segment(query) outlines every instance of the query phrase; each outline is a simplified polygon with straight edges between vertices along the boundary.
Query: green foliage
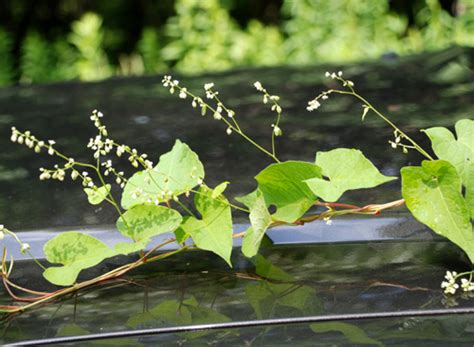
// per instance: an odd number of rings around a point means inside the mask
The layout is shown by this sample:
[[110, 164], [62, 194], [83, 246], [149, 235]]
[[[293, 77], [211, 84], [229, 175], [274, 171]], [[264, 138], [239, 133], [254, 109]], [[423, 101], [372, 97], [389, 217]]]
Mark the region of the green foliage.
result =
[[138, 43], [137, 48], [142, 58], [145, 72], [150, 74], [165, 70], [167, 65], [163, 62], [161, 54], [161, 47], [159, 43], [159, 37], [157, 31], [150, 28], [146, 28], [142, 33], [141, 39]]
[[101, 187], [97, 189], [88, 188], [84, 188], [84, 192], [85, 192], [88, 198], [88, 202], [93, 205], [97, 205], [101, 203], [106, 199], [111, 187], [110, 183], [106, 185]]
[[135, 241], [143, 241], [148, 240], [152, 237], [167, 232], [172, 232], [181, 224], [182, 218], [180, 214], [175, 210], [163, 206], [147, 205], [135, 205], [135, 206], [126, 211], [117, 221], [117, 228], [119, 232]]
[[323, 323], [319, 323], [311, 324], [310, 328], [316, 333], [338, 332], [342, 333], [351, 344], [362, 345], [383, 346], [384, 344], [376, 340], [369, 337], [366, 332], [355, 325], [341, 322], [327, 322]]
[[289, 62], [305, 64], [323, 61], [343, 61], [359, 59], [375, 58], [388, 51], [400, 52], [404, 47], [400, 40], [407, 27], [407, 20], [389, 13], [389, 3], [385, 0], [375, 0], [370, 2], [347, 0], [305, 0], [297, 1], [285, 0], [282, 9], [285, 16], [290, 18], [284, 23], [284, 30], [287, 36], [285, 47]]
[[316, 158], [316, 165], [322, 168], [322, 175], [328, 179], [318, 178], [312, 178], [305, 181], [313, 193], [325, 200], [331, 202], [337, 201], [346, 191], [350, 190], [366, 188], [371, 188], [395, 179], [397, 177], [389, 177], [382, 175], [372, 163], [363, 155], [361, 151], [354, 149], [339, 148], [326, 152], [318, 152]]
[[211, 251], [223, 258], [231, 267], [231, 262], [230, 258], [233, 244], [233, 237], [231, 209], [226, 199], [222, 196], [218, 199], [213, 199], [212, 196], [213, 191], [203, 186], [195, 196], [195, 204], [196, 208], [201, 215], [201, 219], [192, 216], [186, 219], [180, 227], [186, 234], [190, 235], [197, 246], [202, 249]]
[[267, 208], [265, 200], [261, 191], [256, 189], [255, 199], [249, 208], [250, 208], [249, 218], [251, 225], [245, 233], [242, 245], [242, 251], [245, 256], [252, 257], [256, 255], [260, 246], [263, 237], [266, 231], [272, 222], [272, 218]]
[[424, 130], [432, 142], [432, 147], [434, 152], [438, 158], [448, 161], [456, 168], [466, 190], [466, 197], [470, 211], [471, 218], [474, 218], [474, 207], [473, 198], [474, 184], [473, 180], [474, 162], [474, 120], [463, 119], [458, 121], [455, 126], [457, 140], [448, 129], [441, 127], [435, 127]]
[[161, 156], [157, 165], [151, 170], [146, 170], [135, 173], [128, 181], [124, 189], [121, 203], [124, 209], [128, 209], [133, 206], [157, 199], [161, 201], [173, 198], [189, 191], [199, 184], [204, 179], [204, 169], [197, 154], [190, 149], [187, 145], [177, 139], [171, 151]]
[[402, 181], [402, 195], [406, 202], [408, 208], [415, 218], [432, 229], [435, 232], [447, 238], [465, 251], [472, 263], [474, 263], [474, 234], [467, 205], [461, 193], [461, 179], [455, 167], [448, 162], [443, 160], [437, 160], [435, 161], [423, 161], [421, 167], [405, 167], [401, 169]]
[[102, 19], [97, 14], [91, 13], [86, 13], [77, 21], [71, 24], [72, 31], [69, 37], [69, 42], [75, 46], [78, 51], [79, 57], [75, 64], [76, 69], [80, 78], [87, 81], [92, 80], [99, 80], [110, 76], [112, 72], [103, 48], [103, 38], [104, 34], [102, 28]]
[[44, 271], [43, 275], [47, 280], [56, 285], [65, 286], [71, 285], [75, 282], [78, 275], [81, 270], [97, 265], [103, 260], [113, 255], [113, 251], [105, 244], [92, 236], [78, 232], [65, 232], [58, 235], [46, 243], [44, 247], [44, 251], [47, 260], [51, 263], [56, 263], [64, 265], [60, 267], [50, 267]]
[[223, 182], [214, 188], [212, 194], [212, 198], [215, 199], [219, 197], [226, 189], [229, 183], [229, 182], [225, 181], [227, 182]]
[[0, 29], [0, 56], [2, 60], [0, 64], [0, 86], [7, 85], [13, 81], [14, 75], [14, 71], [12, 55], [13, 42], [9, 34], [5, 30]]
[[[277, 207], [277, 212], [271, 217], [275, 220], [291, 223], [299, 218], [313, 205], [317, 198], [307, 185], [303, 181], [316, 177], [321, 179], [321, 168], [317, 165], [305, 162], [295, 161], [287, 161], [287, 162], [272, 164], [262, 171], [255, 177], [258, 183], [258, 187], [263, 195], [267, 207], [273, 205]], [[250, 208], [252, 207], [257, 197], [257, 192], [254, 192], [244, 197], [236, 199]]]
[[[455, 45], [474, 47], [474, 3], [470, 0], [457, 0], [453, 16], [441, 7], [440, 0], [428, 0], [409, 4], [404, 14], [390, 12], [390, 2], [386, 0], [361, 1], [353, 0], [283, 0], [276, 22], [281, 23], [279, 27], [265, 24], [257, 19], [252, 19], [245, 25], [240, 24], [232, 17], [228, 1], [216, 0], [176, 0], [172, 11], [173, 3], [162, 5], [166, 13], [160, 13], [159, 20], [143, 21], [143, 23], [161, 23], [157, 26], [140, 26], [141, 36], [134, 42], [129, 42], [125, 37], [136, 37], [136, 32], [124, 34], [127, 25], [120, 24], [120, 19], [108, 20], [115, 15], [105, 13], [106, 23], [102, 24], [102, 18], [96, 13], [86, 13], [77, 21], [72, 22], [67, 38], [61, 36], [45, 38], [31, 33], [21, 43], [22, 58], [20, 71], [14, 71], [15, 63], [11, 61], [12, 42], [4, 34], [0, 34], [0, 54], [4, 57], [0, 71], [0, 85], [10, 83], [19, 75], [22, 82], [44, 82], [79, 78], [83, 80], [99, 80], [115, 74], [128, 75], [152, 74], [171, 68], [190, 73], [224, 70], [241, 66], [271, 66], [285, 64], [313, 64], [317, 62], [345, 62], [357, 60], [377, 59], [388, 51], [402, 55], [444, 48]], [[410, 23], [406, 15], [413, 12], [414, 23]], [[100, 14], [110, 10], [101, 6]], [[126, 7], [118, 4], [109, 8]], [[131, 44], [134, 50], [130, 52]]]
[[28, 33], [22, 46], [21, 58], [22, 80], [26, 82], [46, 82], [54, 80], [54, 62], [50, 44], [37, 33]]

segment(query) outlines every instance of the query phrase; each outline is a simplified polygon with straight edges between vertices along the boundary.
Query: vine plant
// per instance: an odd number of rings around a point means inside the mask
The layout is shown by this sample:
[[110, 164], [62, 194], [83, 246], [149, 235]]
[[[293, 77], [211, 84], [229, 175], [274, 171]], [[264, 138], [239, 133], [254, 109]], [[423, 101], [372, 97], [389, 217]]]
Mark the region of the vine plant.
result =
[[[12, 128], [11, 140], [32, 149], [37, 153], [46, 152], [62, 161], [50, 169], [41, 168], [39, 179], [63, 181], [67, 176], [82, 183], [89, 202], [94, 205], [105, 203], [111, 204], [117, 212], [116, 230], [130, 240], [110, 247], [88, 234], [74, 231], [60, 233], [45, 244], [44, 249], [48, 266], [35, 259], [46, 280], [62, 288], [52, 292], [43, 292], [19, 286], [10, 279], [15, 261], [4, 251], [1, 268], [1, 275], [5, 289], [17, 303], [0, 307], [1, 312], [11, 313], [20, 312], [90, 286], [119, 277], [145, 263], [150, 263], [194, 248], [214, 252], [231, 266], [232, 238], [243, 237], [242, 252], [247, 258], [257, 255], [260, 244], [267, 230], [278, 225], [300, 225], [317, 220], [324, 220], [329, 224], [333, 217], [348, 214], [376, 215], [384, 210], [405, 204], [417, 220], [462, 248], [471, 262], [474, 263], [474, 235], [471, 221], [474, 217], [474, 121], [466, 119], [458, 121], [455, 126], [457, 138], [446, 128], [436, 127], [422, 130], [429, 137], [436, 158], [431, 155], [357, 92], [352, 81], [346, 79], [339, 72], [325, 74], [337, 82], [338, 88], [324, 91], [308, 103], [307, 110], [314, 111], [333, 94], [352, 96], [362, 103], [362, 120], [371, 113], [385, 121], [393, 130], [393, 139], [388, 141], [390, 146], [406, 153], [410, 150], [418, 151], [425, 159], [420, 166], [409, 166], [401, 168], [402, 198], [391, 202], [360, 207], [337, 202], [346, 191], [364, 188], [372, 188], [398, 178], [383, 175], [358, 149], [339, 148], [324, 152], [317, 152], [315, 162], [291, 161], [279, 161], [275, 145], [276, 139], [282, 135], [280, 124], [283, 111], [278, 96], [270, 94], [259, 81], [253, 85], [275, 114], [275, 121], [271, 130], [271, 148], [264, 148], [241, 129], [235, 112], [221, 101], [213, 83], [204, 84], [205, 97], [194, 95], [170, 76], [163, 77], [163, 85], [182, 99], [191, 99], [192, 107], [200, 109], [202, 116], [210, 115], [216, 120], [225, 124], [227, 135], [238, 134], [275, 162], [255, 176], [258, 186], [253, 192], [236, 199], [239, 204], [229, 202], [224, 195], [228, 182], [224, 182], [211, 189], [206, 183], [204, 168], [197, 154], [178, 139], [171, 150], [160, 157], [156, 166], [144, 153], [112, 139], [102, 121], [103, 114], [95, 109], [90, 118], [99, 133], [87, 145], [93, 152], [92, 163], [79, 162], [59, 151], [54, 140], [42, 141], [29, 132]], [[83, 282], [76, 281], [80, 272], [116, 255], [126, 255], [139, 252], [138, 260]], [[474, 291], [473, 272], [457, 273], [448, 271], [441, 286], [446, 294], [454, 294], [460, 286], [466, 291]], [[248, 212], [250, 225], [244, 233], [233, 234], [232, 209]], [[113, 167], [112, 156], [127, 157], [129, 162], [137, 171], [129, 178]], [[19, 244], [22, 252], [29, 252], [29, 245], [22, 242], [14, 232], [0, 224], [0, 237], [7, 235], [14, 238]], [[153, 236], [173, 231], [174, 237], [160, 244], [150, 244]], [[174, 241], [180, 246], [175, 250], [163, 253], [155, 252], [165, 245]], [[191, 195], [194, 197], [195, 213], [182, 202]], [[120, 202], [112, 192], [112, 183], [123, 189]], [[325, 207], [325, 211], [315, 214], [307, 214], [314, 205]], [[270, 213], [270, 206], [276, 207], [276, 212]]]

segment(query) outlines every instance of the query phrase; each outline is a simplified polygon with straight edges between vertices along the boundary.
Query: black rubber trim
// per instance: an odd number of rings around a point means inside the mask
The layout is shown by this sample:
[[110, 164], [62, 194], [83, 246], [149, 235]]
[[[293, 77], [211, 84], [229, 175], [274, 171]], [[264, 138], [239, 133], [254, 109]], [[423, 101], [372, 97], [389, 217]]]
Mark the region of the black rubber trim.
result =
[[132, 337], [190, 332], [210, 330], [231, 329], [266, 326], [324, 322], [333, 321], [345, 321], [375, 319], [399, 318], [408, 317], [420, 317], [441, 316], [463, 314], [474, 314], [474, 307], [470, 308], [459, 308], [428, 310], [412, 310], [374, 313], [346, 314], [326, 315], [303, 317], [242, 321], [222, 323], [192, 325], [161, 328], [134, 330], [93, 334], [78, 336], [58, 337], [46, 339], [29, 340], [10, 344], [6, 344], [3, 346], [25, 346], [48, 345], [71, 343], [109, 339]]

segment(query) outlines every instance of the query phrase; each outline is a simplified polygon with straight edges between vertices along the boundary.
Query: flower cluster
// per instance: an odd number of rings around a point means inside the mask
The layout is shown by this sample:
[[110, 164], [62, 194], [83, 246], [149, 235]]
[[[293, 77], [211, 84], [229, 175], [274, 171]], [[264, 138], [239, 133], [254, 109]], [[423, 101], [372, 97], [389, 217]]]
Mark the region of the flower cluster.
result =
[[445, 277], [443, 277], [447, 280], [441, 283], [441, 288], [443, 288], [445, 294], [455, 294], [457, 289], [459, 288], [459, 286], [456, 282], [457, 277], [457, 273], [455, 272], [447, 271]]
[[388, 142], [394, 150], [395, 149], [399, 147], [402, 148], [403, 153], [408, 153], [408, 149], [411, 148], [415, 148], [412, 146], [401, 143], [402, 137], [403, 139], [403, 134], [399, 133], [396, 129], [394, 132], [394, 140], [389, 140]]
[[458, 274], [455, 272], [447, 271], [445, 277], [446, 281], [441, 282], [441, 288], [443, 288], [445, 294], [456, 294], [457, 289], [461, 288], [465, 292], [474, 292], [474, 284], [472, 281], [472, 271], [470, 274], [469, 279], [461, 278], [461, 286], [456, 282], [459, 277], [466, 274]]
[[260, 81], [257, 81], [253, 84], [257, 91], [261, 92], [263, 95], [263, 100], [262, 100], [264, 104], [267, 104], [269, 101], [272, 102], [271, 111], [276, 112], [277, 114], [277, 120], [276, 124], [270, 124], [273, 129], [273, 135], [276, 136], [281, 136], [283, 133], [280, 127], [279, 126], [279, 122], [282, 112], [282, 108], [280, 104], [278, 102], [280, 99], [280, 97], [276, 95], [270, 95], [266, 89], [265, 89]]
[[[307, 111], [312, 111], [316, 110], [321, 106], [321, 102], [328, 99], [330, 94], [335, 91], [331, 89], [321, 93], [315, 98], [309, 101], [307, 107], [306, 106]], [[342, 71], [336, 72], [325, 72], [325, 76], [341, 82], [344, 87], [348, 87], [353, 92], [354, 83], [352, 81], [344, 79]], [[365, 113], [369, 110], [364, 110]]]
[[352, 81], [348, 80], [347, 80], [342, 77], [343, 73], [342, 71], [338, 71], [337, 73], [333, 72], [332, 73], [328, 72], [325, 73], [325, 77], [331, 78], [337, 80], [338, 80], [342, 83], [345, 88], [346, 86], [350, 88], [354, 87], [355, 84]]
[[12, 127], [11, 130], [12, 133], [10, 139], [13, 143], [23, 144], [29, 148], [34, 150], [36, 153], [40, 153], [43, 148], [47, 149], [48, 155], [55, 155], [55, 150], [53, 146], [56, 142], [53, 140], [48, 140], [47, 144], [45, 141], [39, 140], [33, 135], [32, 135], [30, 131], [26, 131], [23, 133], [18, 130], [14, 127]]

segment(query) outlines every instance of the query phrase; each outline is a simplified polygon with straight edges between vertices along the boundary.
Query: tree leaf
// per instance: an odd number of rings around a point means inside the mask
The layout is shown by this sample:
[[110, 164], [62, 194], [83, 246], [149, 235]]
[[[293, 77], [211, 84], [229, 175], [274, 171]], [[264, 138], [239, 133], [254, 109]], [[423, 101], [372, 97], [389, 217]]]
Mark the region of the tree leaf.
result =
[[370, 338], [366, 333], [366, 332], [355, 325], [342, 322], [325, 322], [323, 323], [316, 323], [310, 325], [311, 330], [317, 333], [324, 333], [328, 332], [335, 331], [342, 333], [347, 339], [351, 344], [362, 345], [373, 345], [382, 346], [384, 344], [377, 340]]
[[458, 121], [455, 126], [457, 137], [457, 141], [451, 131], [443, 127], [435, 127], [423, 130], [428, 136], [432, 143], [432, 147], [435, 154], [440, 159], [448, 161], [455, 166], [464, 184], [468, 182], [469, 167], [474, 161], [474, 120], [463, 119]]
[[201, 215], [203, 219], [198, 219], [194, 217], [189, 217], [180, 227], [185, 233], [190, 235], [198, 247], [202, 249], [211, 251], [220, 256], [231, 266], [230, 256], [232, 251], [233, 241], [232, 221], [231, 210], [225, 198], [212, 199], [212, 190], [203, 186], [195, 196], [195, 204], [196, 208]]
[[163, 201], [171, 199], [174, 196], [178, 196], [190, 190], [199, 184], [205, 175], [203, 166], [199, 159], [197, 154], [190, 149], [187, 145], [177, 139], [171, 151], [161, 156], [159, 161], [155, 168], [137, 172], [130, 178], [124, 188], [121, 203], [124, 209], [128, 209], [132, 206], [156, 200]]
[[326, 201], [333, 202], [338, 200], [345, 191], [364, 188], [371, 188], [395, 179], [397, 177], [390, 177], [382, 175], [374, 165], [363, 155], [361, 151], [354, 149], [339, 148], [326, 152], [318, 152], [316, 158], [316, 164], [322, 168], [322, 174], [329, 179], [317, 178], [312, 178], [305, 181], [308, 185], [312, 192]]
[[97, 205], [103, 202], [106, 198], [111, 188], [111, 184], [107, 184], [104, 186], [100, 187], [96, 190], [95, 190], [91, 188], [84, 188], [84, 191], [87, 195], [89, 203], [93, 205]]
[[434, 161], [422, 161], [422, 167], [405, 167], [401, 169], [402, 181], [402, 194], [405, 200], [408, 208], [417, 220], [428, 226], [437, 233], [447, 238], [465, 251], [471, 261], [474, 262], [474, 234], [468, 211], [467, 205], [461, 193], [461, 180], [455, 167], [447, 161], [441, 160]]
[[182, 217], [178, 211], [163, 206], [149, 205], [142, 204], [144, 205], [136, 205], [125, 212], [122, 216], [118, 218], [116, 225], [119, 232], [125, 236], [130, 238], [135, 241], [147, 240], [152, 237], [167, 232], [172, 232], [181, 225]]
[[266, 231], [272, 222], [272, 218], [268, 210], [262, 193], [258, 189], [256, 192], [256, 198], [252, 206], [249, 206], [250, 210], [249, 218], [252, 226], [248, 228], [243, 239], [242, 247], [242, 251], [245, 256], [250, 258], [256, 255]]
[[[258, 183], [258, 186], [263, 195], [267, 207], [273, 205], [277, 207], [276, 213], [272, 215], [273, 219], [286, 222], [291, 223], [299, 218], [313, 205], [317, 198], [309, 188], [303, 181], [311, 178], [322, 177], [320, 167], [312, 163], [297, 161], [289, 161], [270, 165], [262, 171], [255, 177]], [[243, 197], [237, 198], [237, 201], [244, 203], [248, 206], [252, 205], [253, 201], [256, 197], [255, 191]]]
[[55, 237], [47, 242], [44, 247], [44, 251], [47, 260], [51, 263], [58, 263], [64, 265], [59, 267], [50, 267], [43, 272], [43, 276], [49, 281], [54, 284], [62, 286], [72, 285], [76, 280], [78, 275], [81, 270], [97, 265], [103, 260], [115, 254], [109, 247], [99, 240], [89, 235], [78, 232], [64, 232]]

